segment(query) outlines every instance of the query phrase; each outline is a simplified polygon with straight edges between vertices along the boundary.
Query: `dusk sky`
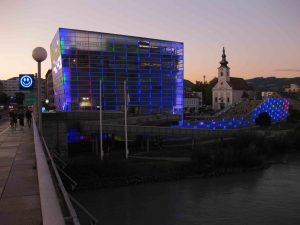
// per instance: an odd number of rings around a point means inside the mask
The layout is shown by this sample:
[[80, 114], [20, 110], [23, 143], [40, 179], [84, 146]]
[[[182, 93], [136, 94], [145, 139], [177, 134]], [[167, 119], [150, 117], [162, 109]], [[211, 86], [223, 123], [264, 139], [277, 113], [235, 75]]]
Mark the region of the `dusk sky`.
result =
[[37, 66], [31, 55], [34, 48], [38, 46], [44, 47], [48, 52], [48, 59], [42, 64], [43, 76], [50, 67], [50, 54], [49, 47], [56, 31], [60, 27], [146, 37], [184, 42], [185, 59], [185, 78], [195, 82], [195, 80], [203, 80], [203, 74], [209, 80], [217, 75], [217, 68], [221, 59], [222, 47], [225, 46], [228, 61], [232, 76], [247, 78], [262, 76], [291, 77], [300, 76], [300, 0], [187, 0], [117, 0], [66, 0], [62, 1], [50, 0], [0, 0], [0, 26], [1, 30], [0, 49], [0, 79], [6, 79], [22, 73], [35, 73]]

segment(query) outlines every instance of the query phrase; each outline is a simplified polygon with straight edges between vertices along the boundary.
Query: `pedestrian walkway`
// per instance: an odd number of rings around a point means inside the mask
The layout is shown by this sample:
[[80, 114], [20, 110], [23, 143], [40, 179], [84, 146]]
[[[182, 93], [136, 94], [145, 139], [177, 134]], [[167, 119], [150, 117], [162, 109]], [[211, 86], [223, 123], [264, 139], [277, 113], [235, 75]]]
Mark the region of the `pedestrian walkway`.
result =
[[34, 147], [34, 142], [32, 129], [25, 126], [22, 132], [18, 126], [17, 130], [12, 130], [9, 126], [9, 121], [0, 124], [0, 225], [42, 225], [42, 220], [38, 182], [36, 167], [36, 161]]

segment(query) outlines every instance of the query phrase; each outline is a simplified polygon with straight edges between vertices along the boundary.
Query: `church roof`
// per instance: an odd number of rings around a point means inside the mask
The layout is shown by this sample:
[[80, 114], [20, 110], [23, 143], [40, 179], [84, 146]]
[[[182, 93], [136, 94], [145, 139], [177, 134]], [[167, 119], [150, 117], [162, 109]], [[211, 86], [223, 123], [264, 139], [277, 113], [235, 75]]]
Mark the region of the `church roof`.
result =
[[229, 67], [227, 66], [228, 62], [226, 59], [225, 49], [223, 46], [223, 50], [222, 59], [220, 62], [221, 66], [219, 67]]
[[230, 81], [229, 79], [228, 83], [232, 88], [234, 90], [253, 90], [253, 88], [247, 84], [247, 82], [243, 79], [242, 78], [230, 77]]

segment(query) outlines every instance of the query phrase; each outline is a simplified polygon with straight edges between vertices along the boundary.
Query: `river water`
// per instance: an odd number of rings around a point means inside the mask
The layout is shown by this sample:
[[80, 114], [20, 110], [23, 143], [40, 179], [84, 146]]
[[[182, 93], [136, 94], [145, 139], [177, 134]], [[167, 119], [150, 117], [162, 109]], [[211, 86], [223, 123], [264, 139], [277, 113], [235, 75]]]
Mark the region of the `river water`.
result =
[[199, 225], [221, 224], [222, 225], [243, 225], [252, 224], [256, 225], [260, 224], [265, 225], [300, 225], [300, 159], [298, 155], [297, 158], [287, 164], [281, 164], [273, 165], [267, 170], [211, 178], [191, 179], [170, 182], [166, 182], [108, 189], [103, 189], [78, 193], [74, 195], [85, 206], [99, 219], [99, 224], [104, 225]]

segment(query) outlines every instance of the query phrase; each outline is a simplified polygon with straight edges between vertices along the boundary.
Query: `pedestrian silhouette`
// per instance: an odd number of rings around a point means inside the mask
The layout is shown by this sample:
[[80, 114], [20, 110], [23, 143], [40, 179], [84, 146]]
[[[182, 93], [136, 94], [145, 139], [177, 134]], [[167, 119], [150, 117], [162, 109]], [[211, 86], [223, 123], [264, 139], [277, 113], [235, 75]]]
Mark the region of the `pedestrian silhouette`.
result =
[[32, 111], [31, 111], [28, 109], [27, 109], [25, 114], [26, 116], [27, 124], [30, 129], [32, 122]]
[[13, 129], [16, 130], [17, 124], [17, 113], [14, 111], [13, 110], [11, 116], [12, 116], [11, 120], [11, 124]]
[[19, 124], [22, 131], [23, 131], [24, 123], [24, 114], [23, 110], [20, 110], [18, 116], [19, 120]]

